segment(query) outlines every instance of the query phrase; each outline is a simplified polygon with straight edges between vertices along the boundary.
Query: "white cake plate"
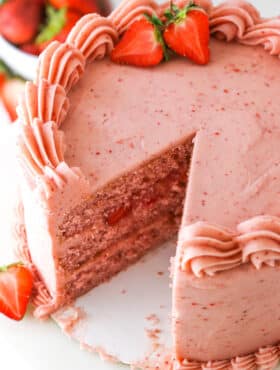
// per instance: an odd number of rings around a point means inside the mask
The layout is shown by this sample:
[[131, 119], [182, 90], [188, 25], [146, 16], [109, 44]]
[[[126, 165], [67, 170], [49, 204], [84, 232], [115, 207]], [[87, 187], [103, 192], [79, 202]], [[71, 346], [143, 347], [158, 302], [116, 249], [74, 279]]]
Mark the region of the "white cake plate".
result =
[[171, 346], [171, 293], [169, 273], [170, 259], [175, 253], [175, 243], [170, 242], [143, 258], [140, 262], [121, 273], [109, 282], [100, 286], [77, 300], [73, 306], [64, 309], [55, 314], [53, 318], [64, 331], [73, 338], [80, 342], [82, 347], [91, 351], [99, 353], [103, 358], [131, 365], [132, 367], [149, 369], [153, 370], [157, 368], [162, 370], [170, 368]]

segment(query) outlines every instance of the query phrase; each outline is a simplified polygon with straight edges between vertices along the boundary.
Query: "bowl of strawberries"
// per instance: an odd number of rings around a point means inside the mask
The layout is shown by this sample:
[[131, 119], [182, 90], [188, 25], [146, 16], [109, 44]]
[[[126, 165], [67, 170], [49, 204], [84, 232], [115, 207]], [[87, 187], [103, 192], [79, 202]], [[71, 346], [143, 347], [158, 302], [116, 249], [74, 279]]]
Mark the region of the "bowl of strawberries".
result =
[[33, 79], [36, 69], [37, 57], [47, 46], [53, 40], [64, 42], [68, 34], [77, 21], [85, 14], [96, 12], [105, 15], [110, 12], [111, 6], [109, 1], [99, 0], [0, 0], [0, 59], [4, 60], [13, 70], [22, 76], [27, 79]]

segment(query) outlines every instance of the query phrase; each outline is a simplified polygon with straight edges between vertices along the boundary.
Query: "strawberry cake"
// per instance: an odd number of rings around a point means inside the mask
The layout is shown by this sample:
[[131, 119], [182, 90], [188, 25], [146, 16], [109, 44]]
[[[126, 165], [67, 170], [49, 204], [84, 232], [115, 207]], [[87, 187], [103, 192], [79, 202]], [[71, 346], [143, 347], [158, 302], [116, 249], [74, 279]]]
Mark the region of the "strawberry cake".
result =
[[[35, 276], [35, 316], [45, 317], [106, 280], [136, 261], [149, 251], [179, 233], [177, 253], [172, 263], [174, 365], [176, 370], [273, 368], [279, 360], [280, 324], [280, 295], [277, 290], [280, 254], [280, 128], [279, 121], [280, 109], [278, 100], [280, 81], [280, 19], [263, 19], [254, 7], [242, 0], [232, 0], [215, 7], [207, 0], [197, 1], [201, 18], [208, 17], [212, 36], [210, 42], [211, 58], [208, 64], [209, 54], [194, 55], [188, 50], [189, 59], [173, 55], [168, 62], [147, 68], [116, 64], [111, 59], [121, 58], [113, 49], [123, 34], [145, 15], [161, 26], [168, 5], [159, 5], [153, 0], [126, 0], [107, 18], [92, 14], [80, 19], [65, 43], [54, 42], [40, 55], [36, 81], [28, 82], [18, 108], [18, 120], [13, 128], [20, 171], [13, 223], [14, 239], [18, 256], [32, 266]], [[182, 1], [176, 5], [182, 10], [190, 2]], [[168, 47], [174, 41], [169, 35]]]

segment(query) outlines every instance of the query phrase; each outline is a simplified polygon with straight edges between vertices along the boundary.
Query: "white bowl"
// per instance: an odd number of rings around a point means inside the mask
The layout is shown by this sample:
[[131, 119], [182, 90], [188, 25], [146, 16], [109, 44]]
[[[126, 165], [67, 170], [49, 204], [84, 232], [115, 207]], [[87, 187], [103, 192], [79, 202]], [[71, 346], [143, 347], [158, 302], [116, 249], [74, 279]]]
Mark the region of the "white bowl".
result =
[[16, 73], [25, 78], [32, 81], [35, 77], [38, 57], [32, 55], [22, 51], [10, 43], [0, 36], [0, 58]]

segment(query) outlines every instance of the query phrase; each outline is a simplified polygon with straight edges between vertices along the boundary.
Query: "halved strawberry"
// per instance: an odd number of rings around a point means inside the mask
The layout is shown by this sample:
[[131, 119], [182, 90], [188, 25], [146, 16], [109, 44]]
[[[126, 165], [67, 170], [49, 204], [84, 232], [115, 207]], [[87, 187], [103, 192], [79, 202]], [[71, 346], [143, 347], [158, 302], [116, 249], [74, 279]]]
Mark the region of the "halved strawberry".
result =
[[148, 67], [157, 65], [163, 60], [164, 56], [167, 58], [165, 46], [162, 36], [162, 31], [161, 29], [163, 25], [161, 21], [155, 16], [152, 17], [146, 16], [147, 17], [134, 22], [125, 33], [121, 40], [112, 51], [111, 58], [113, 62], [124, 64], [128, 64], [143, 67]]
[[0, 268], [0, 312], [12, 319], [17, 321], [21, 320], [24, 316], [26, 312], [28, 303], [32, 292], [33, 282], [33, 276], [31, 271], [22, 264], [14, 264], [9, 266]]
[[163, 36], [165, 41], [169, 48], [176, 52], [178, 54], [188, 58], [195, 62], [195, 63], [203, 65], [208, 63], [210, 58], [209, 42], [210, 38], [209, 23], [209, 18], [205, 11], [192, 3], [182, 9], [171, 3], [171, 7], [164, 13], [167, 19], [166, 28]]

